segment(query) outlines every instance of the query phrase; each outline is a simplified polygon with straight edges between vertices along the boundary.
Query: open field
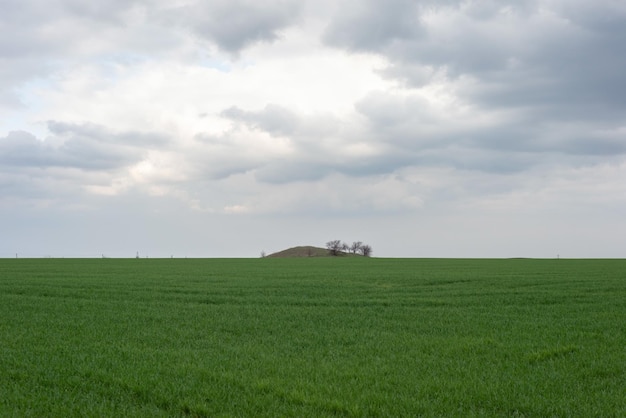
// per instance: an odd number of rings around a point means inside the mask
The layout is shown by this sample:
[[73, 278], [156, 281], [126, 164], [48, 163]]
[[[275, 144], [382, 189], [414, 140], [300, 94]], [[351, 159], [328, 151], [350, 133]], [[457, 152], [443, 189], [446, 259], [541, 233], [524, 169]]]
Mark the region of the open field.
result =
[[0, 260], [0, 416], [396, 416], [550, 416], [609, 417], [626, 416], [626, 260], [454, 260], [349, 258], [191, 260], [178, 259]]

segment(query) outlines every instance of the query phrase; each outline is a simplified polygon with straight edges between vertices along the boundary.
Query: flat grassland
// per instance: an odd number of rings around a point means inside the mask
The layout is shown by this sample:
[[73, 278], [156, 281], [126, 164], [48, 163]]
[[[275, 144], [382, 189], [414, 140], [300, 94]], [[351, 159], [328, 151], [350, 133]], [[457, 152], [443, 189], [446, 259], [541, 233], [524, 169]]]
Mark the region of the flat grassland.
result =
[[0, 259], [0, 416], [147, 416], [316, 416], [429, 416], [626, 417], [626, 260], [533, 260], [373, 259], [359, 258], [249, 259]]

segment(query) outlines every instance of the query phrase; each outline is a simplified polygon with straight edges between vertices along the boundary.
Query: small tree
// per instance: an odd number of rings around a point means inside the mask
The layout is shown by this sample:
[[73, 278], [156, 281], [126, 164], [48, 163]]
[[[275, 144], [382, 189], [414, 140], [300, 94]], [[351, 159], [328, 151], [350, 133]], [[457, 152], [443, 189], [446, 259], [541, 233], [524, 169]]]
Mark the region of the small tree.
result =
[[353, 254], [357, 254], [357, 252], [359, 252], [362, 245], [363, 245], [362, 242], [358, 241], [357, 242], [353, 242], [351, 246], [350, 247], [350, 252]]
[[338, 256], [341, 251], [342, 247], [342, 244], [340, 240], [333, 240], [326, 243], [326, 247], [329, 251], [332, 256]]
[[362, 245], [360, 248], [360, 252], [363, 256], [368, 257], [370, 257], [372, 252], [372, 248], [368, 245]]

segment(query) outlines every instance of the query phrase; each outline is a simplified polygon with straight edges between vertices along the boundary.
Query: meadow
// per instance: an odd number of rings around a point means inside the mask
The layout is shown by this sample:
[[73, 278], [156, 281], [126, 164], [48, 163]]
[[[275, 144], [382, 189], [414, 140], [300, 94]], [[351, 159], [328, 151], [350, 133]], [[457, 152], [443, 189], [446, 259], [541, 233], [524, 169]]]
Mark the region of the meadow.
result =
[[626, 260], [497, 260], [337, 258], [282, 259], [0, 259], [0, 416], [64, 417], [179, 416], [208, 417], [303, 417], [500, 416], [523, 417], [626, 417]]

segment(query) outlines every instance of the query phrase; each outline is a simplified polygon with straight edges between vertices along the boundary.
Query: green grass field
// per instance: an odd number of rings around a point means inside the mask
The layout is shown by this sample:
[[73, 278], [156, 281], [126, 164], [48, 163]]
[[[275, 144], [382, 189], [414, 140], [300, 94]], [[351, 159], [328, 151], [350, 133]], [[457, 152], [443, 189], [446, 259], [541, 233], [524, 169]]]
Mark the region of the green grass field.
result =
[[349, 258], [259, 259], [100, 259], [66, 260], [60, 259], [0, 260], [0, 416], [66, 417], [177, 416], [294, 416], [400, 417], [405, 416], [626, 417], [626, 260], [442, 260]]

